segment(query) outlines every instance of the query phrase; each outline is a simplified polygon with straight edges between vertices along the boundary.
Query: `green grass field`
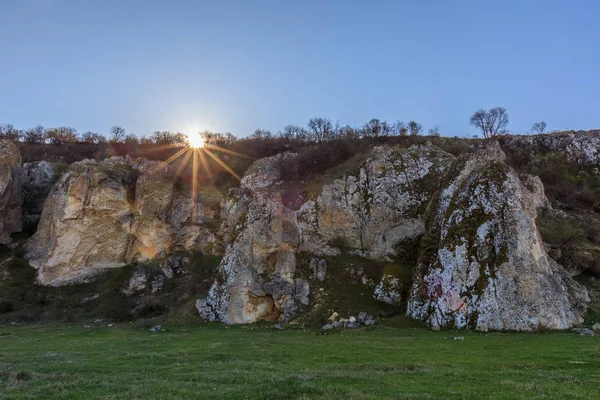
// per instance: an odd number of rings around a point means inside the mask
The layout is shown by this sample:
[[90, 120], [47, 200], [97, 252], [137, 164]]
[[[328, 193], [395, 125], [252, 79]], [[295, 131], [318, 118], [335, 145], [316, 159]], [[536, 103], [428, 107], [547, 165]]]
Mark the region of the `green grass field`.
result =
[[[131, 399], [219, 398], [246, 399], [325, 399], [408, 398], [412, 399], [517, 398], [600, 399], [600, 337], [580, 337], [572, 332], [525, 334], [507, 333], [435, 332], [406, 324], [400, 317], [374, 329], [347, 330], [321, 337], [315, 330], [289, 329], [278, 331], [266, 326], [227, 327], [219, 325], [201, 325], [167, 328], [165, 332], [154, 333], [131, 324], [98, 324], [86, 329], [82, 324], [0, 327], [0, 398]], [[464, 336], [464, 340], [450, 340], [455, 336]]]

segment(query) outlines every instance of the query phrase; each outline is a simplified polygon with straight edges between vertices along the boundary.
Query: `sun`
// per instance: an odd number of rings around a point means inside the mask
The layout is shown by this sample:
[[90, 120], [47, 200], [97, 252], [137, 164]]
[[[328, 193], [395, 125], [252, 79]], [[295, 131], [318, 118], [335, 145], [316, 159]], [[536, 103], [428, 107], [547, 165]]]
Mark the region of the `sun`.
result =
[[203, 148], [205, 144], [204, 139], [200, 134], [201, 133], [194, 131], [196, 132], [188, 132], [186, 133], [188, 145], [192, 148], [197, 149]]

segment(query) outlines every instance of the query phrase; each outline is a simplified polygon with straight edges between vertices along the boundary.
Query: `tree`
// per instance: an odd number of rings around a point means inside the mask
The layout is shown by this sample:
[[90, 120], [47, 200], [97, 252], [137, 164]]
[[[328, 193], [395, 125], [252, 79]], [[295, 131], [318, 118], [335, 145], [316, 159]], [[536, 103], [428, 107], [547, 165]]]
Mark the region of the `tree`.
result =
[[77, 142], [78, 140], [77, 134], [75, 129], [70, 127], [62, 126], [64, 127], [51, 128], [47, 129], [45, 134], [46, 140], [53, 144], [61, 144], [71, 142]]
[[259, 128], [254, 131], [251, 136], [252, 139], [256, 139], [260, 140], [264, 139], [268, 139], [272, 137], [272, 133], [268, 130], [262, 129]]
[[471, 116], [470, 121], [471, 125], [475, 126], [480, 129], [485, 138], [489, 138], [508, 133], [506, 126], [508, 125], [509, 119], [506, 109], [501, 107], [496, 107], [487, 111], [483, 109], [479, 109]]
[[363, 135], [366, 137], [378, 137], [381, 135], [382, 129], [382, 125], [380, 120], [378, 119], [371, 119], [370, 121], [366, 123], [363, 127]]
[[403, 136], [407, 135], [408, 131], [407, 127], [405, 123], [401, 121], [397, 121], [391, 125], [391, 134], [397, 136]]
[[533, 124], [531, 129], [537, 133], [537, 134], [541, 134], [545, 131], [547, 124], [543, 121], [539, 122], [537, 122]]
[[124, 138], [126, 134], [126, 130], [122, 127], [118, 126], [114, 126], [110, 129], [110, 133], [111, 141], [114, 142], [121, 142]]
[[306, 130], [302, 127], [293, 124], [289, 124], [284, 126], [282, 130], [278, 134], [283, 138], [290, 139], [294, 139], [304, 141], [306, 138]]
[[436, 125], [435, 127], [429, 128], [428, 133], [429, 136], [440, 136], [439, 130], [439, 126]]
[[17, 129], [11, 124], [0, 124], [0, 139], [12, 140], [13, 141], [18, 141], [22, 138], [23, 134], [23, 132]]
[[410, 121], [407, 126], [411, 136], [412, 134], [413, 136], [418, 135], [422, 132], [423, 126], [415, 121]]
[[36, 127], [25, 130], [24, 135], [24, 140], [29, 143], [42, 143], [45, 139], [45, 132], [44, 128], [40, 125], [37, 125]]
[[155, 131], [151, 136], [152, 139], [155, 144], [173, 144], [175, 141], [175, 135], [169, 131]]
[[308, 128], [308, 141], [320, 142], [325, 140], [331, 137], [333, 130], [333, 126], [330, 120], [325, 118], [315, 117], [309, 120], [307, 124]]
[[124, 143], [131, 144], [139, 144], [139, 140], [137, 136], [134, 134], [133, 133], [125, 135], [123, 139]]

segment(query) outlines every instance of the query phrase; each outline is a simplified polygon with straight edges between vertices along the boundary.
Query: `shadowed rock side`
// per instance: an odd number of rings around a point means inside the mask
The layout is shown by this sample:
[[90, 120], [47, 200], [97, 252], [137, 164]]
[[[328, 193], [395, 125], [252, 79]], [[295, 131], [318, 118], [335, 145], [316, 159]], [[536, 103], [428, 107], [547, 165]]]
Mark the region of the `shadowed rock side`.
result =
[[21, 208], [21, 187], [19, 177], [19, 170], [21, 163], [21, 158], [20, 153], [16, 145], [10, 141], [0, 141], [0, 245], [5, 245], [10, 243], [10, 234], [21, 231], [22, 227]]
[[[208, 298], [197, 301], [197, 308], [203, 317], [228, 323], [248, 323], [260, 320], [290, 320], [308, 306], [311, 293], [309, 284], [297, 270], [297, 256], [302, 253], [320, 256], [351, 254], [377, 261], [401, 259], [405, 250], [421, 240], [421, 250], [408, 310], [409, 315], [426, 321], [434, 328], [449, 326], [494, 329], [529, 330], [543, 328], [566, 328], [581, 322], [588, 296], [585, 289], [573, 281], [563, 268], [548, 257], [535, 225], [536, 209], [549, 206], [539, 179], [529, 176], [520, 177], [504, 163], [504, 154], [495, 141], [458, 159], [433, 146], [414, 146], [408, 149], [383, 146], [374, 148], [370, 156], [355, 173], [324, 185], [316, 199], [306, 201], [297, 209], [288, 208], [282, 199], [282, 186], [277, 165], [294, 162], [294, 154], [283, 154], [259, 161], [248, 171], [239, 189], [232, 190], [222, 204], [222, 233], [227, 246], [221, 266], [221, 276], [212, 287]], [[382, 290], [392, 285], [402, 286], [396, 278], [384, 275], [375, 296], [383, 301], [397, 305], [399, 298]]]
[[[190, 217], [193, 207], [201, 214], [195, 218], [201, 222], [203, 207], [191, 204], [191, 198], [176, 193], [171, 169], [157, 171], [151, 170], [157, 163], [116, 157], [100, 162], [86, 160], [75, 163], [68, 170], [54, 185], [45, 203], [38, 229], [25, 246], [25, 254], [31, 265], [38, 270], [37, 279], [41, 284], [55, 286], [81, 282], [95, 276], [98, 270], [120, 267], [135, 261], [143, 262], [158, 257], [163, 257], [173, 251], [196, 249], [207, 251], [207, 246], [216, 240], [214, 235]], [[197, 239], [204, 231], [203, 239]]]
[[479, 330], [514, 330], [563, 329], [582, 322], [586, 310], [585, 303], [589, 301], [586, 289], [575, 282], [565, 270], [548, 256], [535, 223], [538, 208], [549, 207], [540, 179], [532, 176], [519, 176], [502, 162], [501, 150], [484, 151], [459, 161], [471, 167], [463, 168], [456, 178], [446, 177], [451, 183], [443, 189], [435, 212], [428, 222], [430, 248], [422, 249], [408, 307], [408, 314], [417, 319], [424, 319], [435, 329], [446, 327], [473, 327]]

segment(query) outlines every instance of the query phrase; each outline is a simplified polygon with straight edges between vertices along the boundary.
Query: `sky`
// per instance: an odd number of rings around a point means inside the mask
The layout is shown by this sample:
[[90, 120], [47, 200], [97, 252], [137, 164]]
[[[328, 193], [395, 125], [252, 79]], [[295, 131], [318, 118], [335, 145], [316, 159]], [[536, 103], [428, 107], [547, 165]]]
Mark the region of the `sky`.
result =
[[469, 123], [469, 117], [477, 108], [505, 107], [510, 115], [509, 131], [526, 134], [534, 121], [546, 121], [549, 129], [600, 129], [600, 0], [502, 0], [421, 1], [285, 0], [188, 0], [0, 0], [0, 122], [26, 128], [39, 124], [46, 126], [71, 126], [79, 130], [106, 133], [115, 124], [143, 137], [157, 130], [210, 130], [246, 136], [258, 127], [276, 132], [286, 124], [305, 125], [309, 118], [319, 116], [356, 127], [373, 118], [419, 122], [427, 128], [437, 125], [444, 136], [470, 136], [478, 132]]

